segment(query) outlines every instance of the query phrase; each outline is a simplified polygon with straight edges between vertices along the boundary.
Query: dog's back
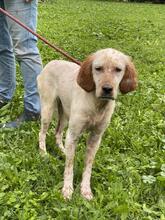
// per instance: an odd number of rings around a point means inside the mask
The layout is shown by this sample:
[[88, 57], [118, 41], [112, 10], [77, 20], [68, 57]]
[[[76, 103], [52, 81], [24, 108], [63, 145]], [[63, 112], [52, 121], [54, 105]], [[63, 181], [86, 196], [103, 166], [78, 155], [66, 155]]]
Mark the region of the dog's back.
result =
[[78, 72], [80, 67], [76, 64], [71, 62], [59, 60], [56, 60], [49, 62], [44, 68], [40, 75], [39, 75], [37, 79], [39, 92], [42, 100], [42, 99], [47, 100], [48, 103], [52, 102], [52, 100], [55, 100], [57, 96], [60, 100], [64, 109], [64, 112], [69, 114], [70, 110], [70, 106], [72, 98], [72, 91], [74, 91], [74, 87], [76, 86], [76, 80]]
[[[81, 68], [76, 64], [71, 62], [60, 60], [53, 60], [46, 65], [41, 73], [37, 78], [38, 84], [39, 89], [45, 85], [46, 86], [45, 90], [47, 90], [49, 85], [49, 88], [53, 89], [51, 93], [52, 93], [54, 89], [52, 88], [56, 88], [56, 90], [59, 94], [61, 89], [64, 92], [65, 89], [67, 92], [72, 90], [72, 88], [70, 88], [74, 85], [74, 81], [76, 80], [79, 68]], [[68, 82], [69, 80], [70, 82], [70, 83]]]

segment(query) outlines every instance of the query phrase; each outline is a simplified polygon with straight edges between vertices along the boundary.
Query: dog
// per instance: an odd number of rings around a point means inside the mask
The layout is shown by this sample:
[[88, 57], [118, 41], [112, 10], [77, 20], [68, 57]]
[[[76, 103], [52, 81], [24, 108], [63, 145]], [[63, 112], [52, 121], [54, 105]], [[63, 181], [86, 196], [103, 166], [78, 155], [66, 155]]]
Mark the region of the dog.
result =
[[[55, 60], [48, 63], [40, 74], [37, 79], [38, 87], [41, 103], [41, 127], [39, 135], [39, 147], [41, 152], [46, 153], [46, 145], [45, 141], [48, 128], [51, 121], [53, 113], [55, 112], [58, 119], [58, 122], [55, 136], [57, 144], [64, 153], [66, 158], [65, 160], [64, 183], [62, 193], [65, 199], [70, 199], [73, 192], [73, 167], [76, 144], [81, 134], [85, 129], [90, 133], [87, 142], [87, 146], [85, 162], [85, 166], [82, 177], [81, 188], [81, 195], [90, 201], [93, 197], [90, 182], [93, 162], [101, 141], [102, 136], [110, 121], [115, 108], [115, 102], [119, 90], [124, 94], [135, 90], [137, 86], [137, 72], [133, 63], [129, 57], [121, 52], [111, 48], [109, 48], [100, 50], [95, 53], [90, 55], [80, 66], [72, 62], [61, 60]], [[63, 136], [63, 131], [67, 124], [68, 127], [65, 142], [65, 146], [64, 148], [62, 138]]]

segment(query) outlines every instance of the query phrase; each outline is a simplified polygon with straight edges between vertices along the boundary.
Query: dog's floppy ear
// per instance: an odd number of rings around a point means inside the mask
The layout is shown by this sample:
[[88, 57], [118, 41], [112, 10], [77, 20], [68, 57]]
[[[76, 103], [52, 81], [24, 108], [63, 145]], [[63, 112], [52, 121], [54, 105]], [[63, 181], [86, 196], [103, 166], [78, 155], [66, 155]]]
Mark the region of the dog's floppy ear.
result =
[[119, 85], [120, 92], [124, 94], [132, 91], [136, 89], [138, 84], [137, 79], [137, 73], [135, 67], [133, 63], [130, 59], [130, 57], [127, 63], [125, 72], [123, 77]]
[[77, 81], [78, 85], [86, 91], [89, 92], [93, 91], [95, 88], [95, 84], [93, 80], [92, 69], [93, 56], [92, 55], [88, 57], [82, 64], [80, 70], [78, 74]]

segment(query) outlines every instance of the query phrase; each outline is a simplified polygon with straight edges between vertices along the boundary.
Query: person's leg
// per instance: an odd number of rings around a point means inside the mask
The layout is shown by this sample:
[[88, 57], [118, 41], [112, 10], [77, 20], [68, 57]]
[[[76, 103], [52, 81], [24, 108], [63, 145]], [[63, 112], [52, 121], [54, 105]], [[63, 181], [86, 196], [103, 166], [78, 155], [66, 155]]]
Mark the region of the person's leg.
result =
[[[11, 39], [8, 29], [6, 18], [1, 12], [0, 14], [0, 108], [1, 108], [12, 98], [15, 88], [16, 83], [15, 80], [15, 61]], [[0, 7], [4, 8], [4, 0], [0, 0]]]
[[[42, 68], [42, 64], [41, 60], [37, 46], [37, 38], [30, 33], [26, 30], [10, 19], [7, 19], [8, 23], [9, 31], [11, 35], [13, 43], [14, 50], [16, 58], [19, 63], [23, 77], [25, 91], [24, 96], [24, 110], [23, 114], [14, 121], [5, 124], [1, 124], [0, 127], [7, 128], [15, 128], [21, 126], [22, 122], [29, 121], [37, 120], [40, 115], [40, 100], [37, 87], [37, 83], [36, 79]], [[33, 30], [36, 31], [37, 15], [37, 0], [33, 0], [32, 2], [28, 3], [22, 0], [9, 0], [5, 2], [5, 9], [20, 20], [22, 22]]]
[[[42, 68], [42, 64], [41, 60], [37, 46], [37, 41], [36, 37], [10, 19], [8, 19], [9, 30], [12, 37], [15, 55], [20, 65], [21, 71], [23, 76], [25, 92], [24, 95], [24, 107], [26, 111], [38, 114], [40, 113], [40, 101], [38, 92], [36, 79]], [[16, 17], [22, 22], [36, 32], [37, 14], [37, 0], [33, 0], [29, 4], [22, 0], [9, 0], [5, 2], [5, 6], [6, 10]]]

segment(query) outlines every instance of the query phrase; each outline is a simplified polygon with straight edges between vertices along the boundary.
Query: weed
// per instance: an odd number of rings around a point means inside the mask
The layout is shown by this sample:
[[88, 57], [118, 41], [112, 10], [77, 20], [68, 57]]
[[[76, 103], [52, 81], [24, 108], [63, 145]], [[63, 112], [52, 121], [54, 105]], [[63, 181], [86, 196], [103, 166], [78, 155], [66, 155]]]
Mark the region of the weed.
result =
[[[116, 111], [111, 123], [105, 133], [93, 167], [92, 180], [92, 187], [95, 198], [89, 202], [80, 197], [79, 188], [83, 166], [84, 152], [84, 138], [82, 137], [78, 145], [75, 163], [75, 175], [74, 180], [75, 192], [71, 201], [65, 202], [61, 195], [64, 165], [64, 158], [55, 145], [54, 136], [55, 121], [51, 125], [47, 139], [47, 144], [50, 155], [46, 159], [41, 158], [38, 152], [38, 140], [39, 124], [33, 123], [26, 124], [20, 130], [6, 131], [0, 130], [0, 220], [10, 219], [29, 220], [46, 220], [55, 219], [59, 220], [78, 219], [82, 220], [109, 219], [148, 220], [165, 219], [165, 195], [163, 190], [165, 186], [165, 139], [163, 135], [164, 125], [163, 115], [165, 111], [164, 85], [165, 79], [165, 64], [164, 60], [165, 32], [164, 24], [165, 18], [164, 5], [115, 3], [106, 1], [58, 0], [39, 4], [38, 33], [43, 35], [52, 42], [60, 46], [77, 59], [82, 60], [89, 54], [99, 49], [110, 47], [115, 48], [124, 52], [132, 57], [139, 73], [139, 86], [138, 90], [127, 95], [119, 95]], [[23, 99], [22, 78], [17, 70], [18, 80], [17, 91], [10, 107], [1, 110], [1, 122], [15, 118], [23, 109]], [[44, 65], [52, 59], [64, 59], [60, 54], [56, 53], [41, 42], [38, 42]]]

